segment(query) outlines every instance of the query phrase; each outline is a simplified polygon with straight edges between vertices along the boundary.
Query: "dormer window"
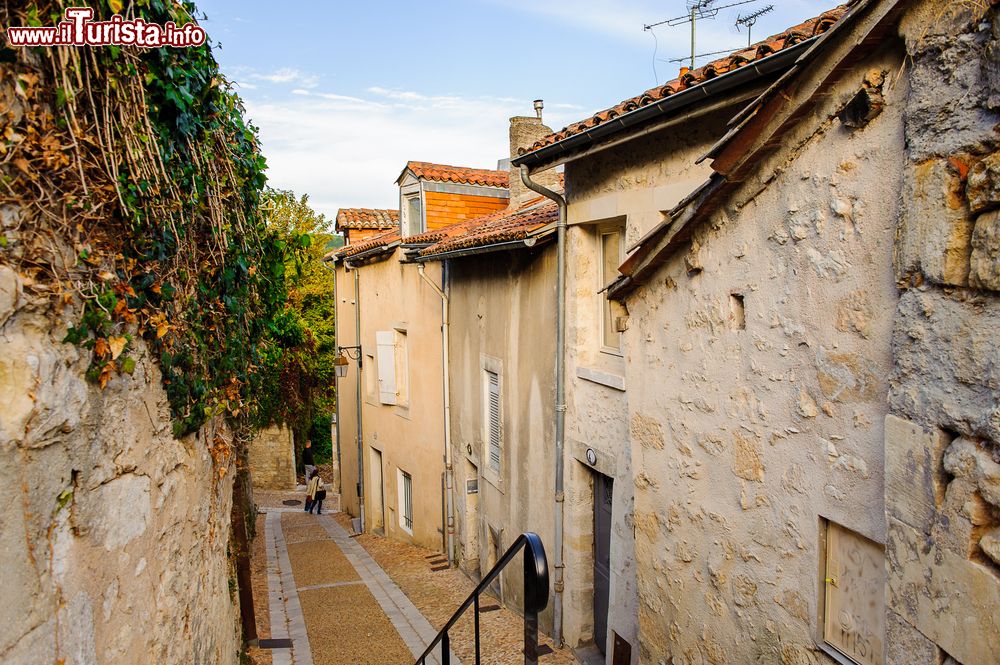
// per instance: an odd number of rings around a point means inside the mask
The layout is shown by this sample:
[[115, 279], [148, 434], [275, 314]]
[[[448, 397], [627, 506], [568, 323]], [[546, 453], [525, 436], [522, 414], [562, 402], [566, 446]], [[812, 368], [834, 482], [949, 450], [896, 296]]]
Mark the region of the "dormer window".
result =
[[425, 230], [423, 221], [421, 201], [419, 192], [415, 193], [416, 194], [404, 196], [402, 214], [403, 236], [409, 236], [416, 235], [421, 233]]

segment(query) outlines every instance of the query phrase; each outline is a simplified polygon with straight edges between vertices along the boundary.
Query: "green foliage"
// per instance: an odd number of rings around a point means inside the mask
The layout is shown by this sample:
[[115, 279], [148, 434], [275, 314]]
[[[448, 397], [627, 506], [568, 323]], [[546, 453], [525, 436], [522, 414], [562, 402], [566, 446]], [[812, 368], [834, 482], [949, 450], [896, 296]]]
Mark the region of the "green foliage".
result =
[[309, 207], [307, 195], [297, 198], [292, 191], [268, 190], [265, 196], [270, 226], [283, 246], [296, 248], [297, 252], [286, 257], [283, 274], [288, 294], [287, 304], [271, 324], [270, 337], [272, 344], [268, 347], [263, 374], [270, 378], [262, 387], [257, 420], [260, 427], [279, 422], [289, 425], [295, 433], [300, 446], [318, 418], [327, 417], [327, 442], [329, 438], [329, 413], [333, 412], [335, 401], [335, 372], [333, 363], [336, 353], [333, 283], [333, 276], [321, 262], [331, 238], [328, 221]]
[[314, 417], [309, 429], [308, 435], [312, 443], [314, 454], [314, 458], [318, 465], [331, 462], [333, 457], [333, 443], [331, 432], [332, 416], [327, 414], [322, 414]]
[[[78, 264], [66, 267], [43, 257], [25, 257], [54, 284], [82, 284], [75, 294], [85, 300], [82, 318], [68, 330], [65, 341], [93, 351], [88, 376], [103, 387], [111, 378], [134, 371], [136, 360], [129, 352], [137, 337], [145, 338], [159, 362], [178, 437], [195, 431], [211, 416], [225, 414], [242, 441], [263, 410], [256, 396], [267, 393], [274, 356], [284, 348], [305, 348], [315, 333], [287, 309], [290, 266], [301, 273], [312, 242], [307, 232], [277, 233], [261, 206], [266, 179], [256, 129], [245, 120], [243, 104], [222, 75], [208, 43], [200, 47], [147, 49], [128, 47], [69, 48], [50, 58], [49, 49], [18, 49], [14, 54], [14, 76], [27, 111], [3, 135], [6, 166], [2, 175], [8, 189], [0, 197], [25, 209], [27, 227], [44, 229], [63, 224], [58, 236], [74, 239]], [[186, 24], [196, 16], [192, 1], [144, 0], [129, 5], [127, 12], [148, 22]], [[0, 8], [4, 24], [49, 24], [62, 13], [63, 2], [33, 0], [17, 9]], [[120, 0], [92, 1], [96, 20], [105, 20], [122, 7]]]

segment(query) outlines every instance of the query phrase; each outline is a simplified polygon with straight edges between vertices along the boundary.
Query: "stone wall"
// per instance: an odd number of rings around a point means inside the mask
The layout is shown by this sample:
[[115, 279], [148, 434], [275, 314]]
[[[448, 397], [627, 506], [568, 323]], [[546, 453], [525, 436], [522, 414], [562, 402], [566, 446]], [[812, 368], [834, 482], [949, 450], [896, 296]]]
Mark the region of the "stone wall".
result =
[[[4, 579], [3, 602], [0, 606], [0, 661], [9, 665], [120, 663], [210, 664], [239, 662], [238, 607], [226, 552], [230, 534], [231, 466], [225, 457], [229, 433], [215, 424], [181, 440], [172, 437], [170, 412], [158, 369], [141, 341], [137, 343], [135, 373], [112, 379], [103, 391], [85, 379], [90, 353], [63, 342], [67, 327], [80, 319], [79, 302], [56, 311], [48, 298], [9, 266], [0, 265], [0, 492], [0, 566]], [[8, 240], [17, 244], [16, 210], [0, 211]]]
[[[902, 49], [890, 43], [825, 90], [819, 102], [782, 136], [782, 144], [795, 148], [761, 161], [752, 178], [722, 202], [722, 207], [667, 259], [664, 266], [627, 300], [629, 323], [625, 336], [629, 431], [635, 491], [634, 508], [640, 663], [831, 663], [823, 638], [824, 589], [818, 572], [825, 560], [828, 523], [838, 524], [873, 543], [879, 571], [885, 533], [883, 501], [883, 430], [892, 359], [893, 312], [897, 301], [892, 249], [902, 178], [904, 82], [886, 87], [883, 113], [861, 128], [842, 126], [836, 114], [863, 87], [900, 68]], [[650, 157], [651, 145], [632, 149], [630, 180], [654, 185], [663, 166]], [[871, 638], [882, 641], [879, 625]]]
[[1000, 155], [1000, 18], [996, 4], [987, 12], [986, 3], [916, 2], [901, 25], [911, 63], [910, 90], [906, 103], [907, 183], [898, 233], [896, 275], [903, 292], [896, 312], [889, 400], [892, 413], [886, 420], [887, 608], [888, 665], [995, 664], [1000, 650], [1000, 421]]
[[252, 482], [254, 489], [271, 490], [295, 490], [296, 478], [293, 436], [290, 429], [283, 427], [271, 427], [259, 432], [251, 443], [249, 450], [249, 460]]

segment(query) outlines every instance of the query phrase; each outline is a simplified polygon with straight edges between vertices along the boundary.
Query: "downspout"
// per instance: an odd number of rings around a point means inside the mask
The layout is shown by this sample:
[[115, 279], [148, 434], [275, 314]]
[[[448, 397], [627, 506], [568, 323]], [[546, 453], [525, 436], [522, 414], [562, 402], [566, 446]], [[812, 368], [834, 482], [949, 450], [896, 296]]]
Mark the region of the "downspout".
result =
[[[446, 529], [447, 537], [447, 553], [449, 566], [454, 565], [454, 552], [455, 514], [453, 490], [453, 468], [451, 448], [450, 409], [450, 361], [449, 346], [450, 304], [448, 295], [425, 274], [424, 263], [418, 263], [418, 272], [421, 278], [428, 283], [441, 298], [442, 306], [442, 360], [445, 464], [447, 519]], [[442, 261], [442, 284], [447, 288], [447, 263]]]
[[[341, 405], [340, 383], [336, 381], [335, 415], [337, 423], [336, 436], [338, 480], [338, 493], [343, 493], [343, 480], [341, 450]], [[339, 302], [337, 294], [337, 276], [336, 267], [330, 269], [325, 260], [320, 262], [331, 274], [333, 278], [333, 294], [335, 306], [335, 339], [338, 339], [340, 328], [340, 323], [337, 319], [337, 314], [339, 311]]]
[[521, 180], [526, 187], [556, 202], [559, 210], [557, 226], [557, 320], [555, 365], [556, 369], [555, 430], [556, 463], [555, 474], [555, 518], [553, 620], [553, 639], [557, 647], [563, 647], [562, 623], [563, 619], [564, 562], [563, 555], [564, 493], [564, 453], [566, 404], [565, 399], [565, 334], [566, 314], [565, 281], [566, 230], [567, 204], [563, 196], [531, 180], [528, 167], [522, 163], [520, 167]]
[[354, 267], [354, 294], [356, 341], [358, 348], [358, 375], [356, 385], [357, 419], [358, 476], [357, 481], [357, 491], [359, 503], [360, 533], [365, 531], [364, 481], [363, 474], [363, 447], [362, 418], [362, 395], [361, 390], [363, 357], [363, 353], [361, 348], [359, 282], [359, 269]]

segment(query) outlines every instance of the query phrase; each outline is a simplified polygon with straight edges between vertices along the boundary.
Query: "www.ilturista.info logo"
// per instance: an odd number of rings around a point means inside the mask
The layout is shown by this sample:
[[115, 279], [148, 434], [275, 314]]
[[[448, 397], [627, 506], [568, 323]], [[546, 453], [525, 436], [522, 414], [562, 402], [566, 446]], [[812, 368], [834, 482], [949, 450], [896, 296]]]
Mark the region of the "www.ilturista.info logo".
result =
[[193, 23], [188, 23], [180, 27], [171, 22], [161, 25], [147, 22], [141, 18], [125, 19], [116, 14], [106, 21], [92, 21], [94, 13], [93, 8], [74, 7], [65, 9], [65, 18], [54, 27], [7, 27], [6, 32], [10, 46], [98, 46], [102, 45], [135, 46], [147, 48], [201, 46], [206, 40], [205, 30]]

